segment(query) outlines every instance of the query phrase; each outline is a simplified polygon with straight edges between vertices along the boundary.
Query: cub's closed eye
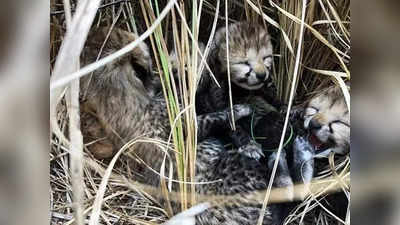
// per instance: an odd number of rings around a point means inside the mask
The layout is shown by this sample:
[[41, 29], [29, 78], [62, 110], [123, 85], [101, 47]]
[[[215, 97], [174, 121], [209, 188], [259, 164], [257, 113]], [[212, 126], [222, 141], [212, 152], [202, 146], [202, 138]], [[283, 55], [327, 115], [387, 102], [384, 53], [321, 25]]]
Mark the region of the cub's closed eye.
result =
[[347, 123], [339, 120], [334, 120], [336, 121], [332, 121], [331, 124], [333, 124], [333, 123], [345, 125], [345, 126], [349, 127], [351, 126]]
[[237, 63], [238, 64], [242, 64], [250, 66], [249, 62], [248, 61], [245, 61]]
[[311, 115], [316, 113], [320, 110], [315, 107], [311, 106], [310, 106], [308, 107], [307, 107], [305, 112], [307, 115]]
[[263, 61], [264, 61], [269, 58], [272, 58], [272, 55], [268, 55], [268, 56], [263, 57]]

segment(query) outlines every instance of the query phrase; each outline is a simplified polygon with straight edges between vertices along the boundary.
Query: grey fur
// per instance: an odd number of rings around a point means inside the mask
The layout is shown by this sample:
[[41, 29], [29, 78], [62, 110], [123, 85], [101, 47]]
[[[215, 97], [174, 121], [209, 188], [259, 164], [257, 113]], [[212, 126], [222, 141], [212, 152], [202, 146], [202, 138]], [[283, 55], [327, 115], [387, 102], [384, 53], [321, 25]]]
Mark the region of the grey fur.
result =
[[293, 160], [294, 168], [296, 168], [294, 176], [295, 181], [298, 182], [310, 183], [313, 177], [314, 171], [314, 155], [315, 151], [314, 148], [308, 140], [304, 137], [299, 136], [295, 138], [293, 145]]

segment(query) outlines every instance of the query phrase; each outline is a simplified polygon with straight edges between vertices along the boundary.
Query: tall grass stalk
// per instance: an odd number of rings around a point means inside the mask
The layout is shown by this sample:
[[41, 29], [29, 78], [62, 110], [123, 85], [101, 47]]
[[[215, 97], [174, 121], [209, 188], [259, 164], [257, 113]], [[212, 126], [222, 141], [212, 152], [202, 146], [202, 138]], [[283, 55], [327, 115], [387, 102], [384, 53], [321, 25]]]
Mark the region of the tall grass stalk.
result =
[[[283, 102], [288, 103], [290, 90], [289, 86], [292, 82], [295, 82], [295, 88], [297, 88], [298, 78], [302, 76], [303, 70], [300, 70], [296, 80], [293, 81], [294, 75], [293, 73], [295, 65], [295, 60], [292, 59], [292, 54], [287, 48], [284, 40], [281, 39], [280, 48], [279, 52], [281, 56], [278, 67], [278, 73], [277, 86], [279, 99]], [[287, 33], [293, 47], [298, 41], [299, 26], [295, 23], [289, 18], [282, 14], [280, 16], [280, 24], [286, 33]], [[295, 16], [299, 18], [302, 10], [300, 1], [283, 0], [281, 7], [283, 8]], [[304, 48], [300, 52], [300, 59], [302, 59]]]
[[[150, 36], [151, 44], [155, 58], [158, 71], [159, 71], [160, 79], [162, 83], [163, 92], [166, 99], [168, 113], [171, 126], [176, 117], [179, 112], [179, 105], [177, 105], [178, 100], [177, 99], [176, 89], [173, 90], [171, 86], [171, 78], [173, 83], [173, 77], [170, 77], [170, 71], [168, 67], [168, 51], [165, 50], [162, 45], [161, 42], [166, 42], [164, 41], [161, 29], [161, 24], [155, 30], [155, 32]], [[179, 117], [177, 127], [171, 127], [171, 129], [174, 147], [176, 151], [175, 156], [177, 161], [177, 165], [178, 179], [182, 180], [183, 175], [182, 166], [182, 148], [182, 143], [183, 139], [182, 130], [183, 129], [179, 130], [179, 125], [181, 129], [181, 122]], [[143, 15], [145, 20], [148, 27], [154, 22], [155, 18], [155, 13], [148, 1], [145, 2], [141, 0], [140, 3], [142, 10]], [[166, 199], [169, 199], [167, 195], [168, 195], [167, 187], [164, 179], [160, 176], [160, 181], [163, 195], [164, 194]], [[170, 202], [167, 201], [166, 203], [169, 210], [169, 214], [172, 214], [172, 210]], [[153, 168], [157, 170], [160, 169], [164, 175], [165, 167], [163, 168]], [[174, 174], [171, 170], [172, 167], [168, 167], [170, 168], [170, 174]], [[183, 185], [179, 184], [180, 189], [183, 189]], [[184, 209], [184, 202], [182, 202], [182, 209]], [[168, 165], [169, 165], [174, 162], [169, 162]], [[169, 181], [171, 185], [172, 181]], [[167, 165], [163, 163], [164, 166]]]
[[[192, 39], [191, 57], [191, 62], [188, 66], [188, 72], [189, 94], [189, 98], [187, 104], [190, 105], [190, 104], [195, 105], [195, 100], [197, 87], [198, 65], [198, 59], [197, 48], [199, 28], [201, 16], [201, 10], [203, 2], [200, 2], [199, 7], [197, 4], [197, 0], [194, 0], [192, 10], [192, 32], [194, 39]], [[195, 187], [194, 183], [195, 181], [195, 173], [197, 141], [197, 137], [196, 116], [195, 107], [193, 107], [187, 112], [186, 117], [188, 132], [187, 139], [188, 143], [187, 147], [189, 154], [189, 158], [188, 162], [190, 174], [189, 175], [191, 183], [192, 183], [190, 187], [191, 193], [191, 204], [196, 204]]]
[[[161, 79], [165, 97], [167, 101], [167, 105], [171, 126], [172, 143], [175, 149], [176, 168], [179, 182], [179, 191], [181, 194], [181, 209], [184, 210], [195, 203], [195, 184], [194, 186], [196, 151], [196, 143], [197, 129], [195, 121], [196, 117], [194, 105], [195, 103], [195, 95], [197, 86], [198, 66], [197, 54], [198, 48], [197, 44], [199, 21], [197, 1], [192, 2], [192, 11], [191, 16], [192, 23], [191, 34], [189, 35], [184, 22], [181, 22], [181, 26], [177, 26], [177, 20], [175, 12], [177, 10], [182, 20], [186, 20], [185, 7], [185, 2], [179, 2], [171, 12], [172, 21], [167, 22], [172, 24], [173, 36], [173, 43], [176, 54], [180, 64], [176, 80], [172, 73], [169, 62], [169, 51], [167, 47], [168, 37], [164, 36], [160, 25], [155, 31], [151, 39], [153, 50], [155, 52], [157, 68]], [[143, 14], [149, 18], [149, 24], [151, 24], [158, 12], [159, 1], [154, 1], [155, 8], [147, 2], [141, 1]], [[190, 187], [186, 184], [190, 183]], [[186, 198], [190, 195], [190, 199]]]

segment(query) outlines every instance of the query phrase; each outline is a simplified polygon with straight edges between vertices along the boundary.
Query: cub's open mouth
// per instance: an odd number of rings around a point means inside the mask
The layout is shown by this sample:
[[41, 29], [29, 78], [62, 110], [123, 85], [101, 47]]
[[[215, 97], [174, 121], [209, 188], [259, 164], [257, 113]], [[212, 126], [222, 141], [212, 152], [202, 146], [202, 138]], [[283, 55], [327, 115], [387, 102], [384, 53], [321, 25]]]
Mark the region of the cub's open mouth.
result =
[[313, 145], [316, 152], [317, 153], [327, 149], [334, 146], [334, 143], [330, 140], [326, 141], [328, 142], [323, 142], [315, 135], [311, 133], [309, 135], [309, 142]]

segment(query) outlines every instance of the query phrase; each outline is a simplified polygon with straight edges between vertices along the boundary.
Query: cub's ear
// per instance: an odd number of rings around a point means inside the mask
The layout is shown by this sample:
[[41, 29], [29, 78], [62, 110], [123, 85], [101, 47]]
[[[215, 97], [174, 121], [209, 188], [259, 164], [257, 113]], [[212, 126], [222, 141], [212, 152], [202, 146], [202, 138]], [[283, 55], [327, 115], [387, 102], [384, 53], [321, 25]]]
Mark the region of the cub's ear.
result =
[[214, 39], [214, 44], [217, 45], [221, 43], [225, 43], [226, 41], [225, 42], [226, 37], [225, 35], [226, 31], [226, 27], [224, 26], [225, 27], [221, 27], [215, 32]]
[[219, 62], [218, 51], [219, 53], [219, 46], [220, 44], [224, 44], [226, 41], [225, 42], [225, 37], [226, 27], [220, 27], [215, 33], [213, 40], [211, 43], [211, 44], [207, 60], [210, 66], [210, 62], [212, 64], [218, 64]]

